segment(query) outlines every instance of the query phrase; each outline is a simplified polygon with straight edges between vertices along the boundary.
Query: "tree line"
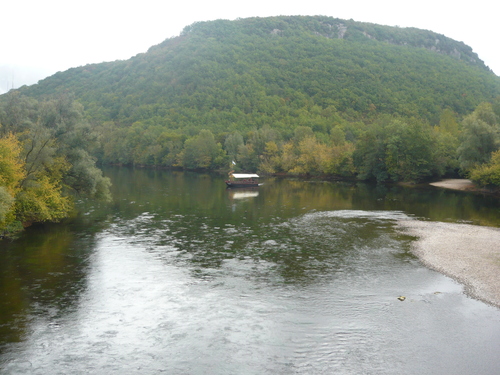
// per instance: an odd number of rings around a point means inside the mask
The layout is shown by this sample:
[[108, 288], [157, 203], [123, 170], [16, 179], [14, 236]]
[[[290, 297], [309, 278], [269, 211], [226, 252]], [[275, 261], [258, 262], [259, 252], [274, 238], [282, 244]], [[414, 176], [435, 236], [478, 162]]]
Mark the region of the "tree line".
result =
[[91, 197], [97, 199], [109, 199], [110, 182], [96, 165], [97, 163], [195, 170], [226, 170], [236, 162], [236, 170], [272, 174], [345, 178], [380, 182], [419, 182], [449, 176], [467, 176], [480, 185], [500, 189], [500, 98], [492, 103], [482, 103], [471, 113], [460, 119], [449, 109], [442, 111], [439, 123], [434, 126], [422, 119], [392, 115], [380, 115], [366, 121], [348, 121], [335, 116], [329, 133], [315, 132], [311, 126], [298, 126], [291, 132], [267, 124], [243, 133], [237, 130], [218, 133], [202, 129], [190, 136], [161, 126], [136, 123], [129, 127], [117, 127], [109, 123], [91, 126], [85, 118], [83, 107], [68, 95], [42, 102], [13, 93], [0, 109], [0, 230], [4, 235], [35, 222], [56, 221], [69, 216], [74, 208], [74, 201], [79, 197]]
[[117, 128], [112, 125], [103, 124], [100, 132], [107, 141], [99, 151], [99, 158], [106, 163], [113, 164], [192, 169], [224, 169], [234, 160], [237, 169], [269, 174], [316, 175], [340, 176], [380, 182], [393, 181], [417, 182], [449, 176], [469, 176], [482, 185], [495, 185], [494, 179], [486, 177], [495, 161], [495, 156], [500, 144], [500, 99], [493, 103], [482, 103], [471, 113], [459, 120], [454, 112], [449, 109], [442, 111], [438, 125], [433, 126], [423, 119], [393, 115], [380, 115], [366, 121], [347, 121], [335, 116], [328, 133], [316, 132], [309, 126], [298, 126], [292, 131], [280, 132], [280, 127], [267, 124], [243, 133], [238, 131], [215, 133], [205, 128], [190, 136], [159, 126], [151, 126], [138, 122], [129, 127]]

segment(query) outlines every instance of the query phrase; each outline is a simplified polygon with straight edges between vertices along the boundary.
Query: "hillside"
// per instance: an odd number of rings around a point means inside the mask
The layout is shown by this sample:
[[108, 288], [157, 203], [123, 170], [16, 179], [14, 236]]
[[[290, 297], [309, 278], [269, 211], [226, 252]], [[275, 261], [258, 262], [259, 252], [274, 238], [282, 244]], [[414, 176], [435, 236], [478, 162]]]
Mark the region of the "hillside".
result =
[[489, 70], [469, 46], [433, 32], [410, 28], [389, 27], [325, 17], [295, 17], [252, 18], [229, 21], [222, 20], [196, 23], [185, 28], [179, 37], [171, 38], [128, 60], [89, 65], [58, 73], [35, 85], [19, 89], [24, 95], [39, 98], [69, 91], [85, 106], [87, 115], [97, 122], [110, 121], [124, 126], [139, 122], [149, 125], [162, 126], [190, 136], [203, 127], [217, 134], [236, 130], [244, 131], [267, 124], [287, 134], [298, 126], [309, 126], [316, 132], [328, 134], [337, 118], [362, 119], [378, 114], [396, 114], [421, 117], [436, 125], [443, 108], [449, 108], [460, 116], [471, 112], [480, 102], [489, 101], [500, 95], [500, 79]]

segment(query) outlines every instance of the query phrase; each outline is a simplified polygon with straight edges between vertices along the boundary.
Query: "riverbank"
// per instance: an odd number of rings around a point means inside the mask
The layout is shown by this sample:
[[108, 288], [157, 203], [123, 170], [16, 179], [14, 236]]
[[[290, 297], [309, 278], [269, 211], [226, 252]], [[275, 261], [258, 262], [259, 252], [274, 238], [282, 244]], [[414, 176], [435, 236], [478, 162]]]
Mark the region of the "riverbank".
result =
[[456, 190], [469, 191], [473, 191], [477, 190], [477, 188], [475, 184], [470, 180], [466, 179], [446, 179], [441, 181], [430, 183], [431, 186], [439, 187], [444, 188]]
[[429, 183], [429, 185], [442, 188], [456, 190], [472, 192], [480, 193], [485, 194], [492, 195], [500, 197], [500, 188], [497, 187], [496, 189], [490, 188], [480, 187], [470, 180], [466, 179], [446, 179], [437, 182]]
[[397, 224], [405, 233], [418, 238], [412, 245], [412, 251], [427, 266], [454, 279], [465, 286], [465, 294], [500, 308], [500, 228], [485, 227], [463, 224], [409, 220], [402, 220]]

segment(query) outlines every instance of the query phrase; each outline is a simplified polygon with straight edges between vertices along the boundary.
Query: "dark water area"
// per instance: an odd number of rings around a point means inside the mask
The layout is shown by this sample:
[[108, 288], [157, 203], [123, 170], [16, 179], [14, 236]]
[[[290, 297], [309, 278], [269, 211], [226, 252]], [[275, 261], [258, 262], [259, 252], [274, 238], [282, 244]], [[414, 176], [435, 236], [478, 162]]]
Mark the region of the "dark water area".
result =
[[80, 215], [62, 224], [31, 227], [14, 242], [0, 241], [0, 374], [450, 374], [496, 374], [500, 373], [500, 310], [465, 296], [462, 285], [425, 267], [409, 250], [414, 239], [395, 230], [398, 219], [407, 219], [457, 222], [500, 227], [500, 202], [492, 197], [428, 187], [392, 187], [350, 183], [267, 178], [257, 190], [225, 189], [224, 176], [192, 173], [115, 168], [104, 171], [113, 181], [113, 203], [80, 202]]

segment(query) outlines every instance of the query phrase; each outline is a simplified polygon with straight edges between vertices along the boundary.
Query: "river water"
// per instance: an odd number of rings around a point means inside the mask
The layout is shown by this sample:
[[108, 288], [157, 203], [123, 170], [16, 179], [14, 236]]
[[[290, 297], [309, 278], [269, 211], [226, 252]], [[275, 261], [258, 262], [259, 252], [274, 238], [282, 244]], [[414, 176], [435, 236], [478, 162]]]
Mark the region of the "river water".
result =
[[225, 189], [224, 178], [216, 175], [117, 168], [106, 170], [113, 183], [113, 203], [80, 202], [81, 214], [66, 223], [32, 227], [14, 242], [0, 242], [0, 374], [391, 374], [498, 374], [500, 370], [500, 310], [465, 296], [461, 284], [424, 267], [409, 249], [414, 238], [396, 232], [398, 219], [432, 220], [500, 226], [500, 204], [493, 198], [426, 187], [387, 187], [348, 183], [269, 179], [257, 190]]

